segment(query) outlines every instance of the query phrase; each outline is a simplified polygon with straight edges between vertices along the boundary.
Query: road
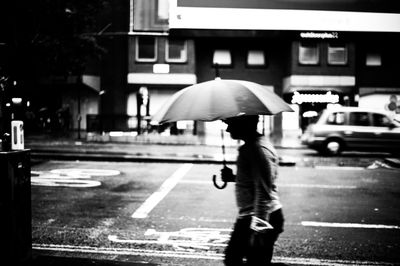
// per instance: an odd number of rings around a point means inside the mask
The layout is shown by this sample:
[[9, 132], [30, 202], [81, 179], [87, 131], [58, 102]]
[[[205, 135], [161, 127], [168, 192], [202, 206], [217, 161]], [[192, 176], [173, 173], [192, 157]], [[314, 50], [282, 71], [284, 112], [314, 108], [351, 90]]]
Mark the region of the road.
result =
[[[215, 164], [64, 161], [46, 161], [32, 167], [32, 231], [34, 252], [72, 256], [97, 257], [131, 261], [141, 261], [169, 265], [222, 265], [223, 252], [236, 214], [233, 183], [222, 190], [214, 188], [211, 181], [212, 174], [219, 174], [220, 166]], [[383, 164], [374, 164], [375, 158], [364, 156], [361, 160], [350, 155], [336, 159], [340, 166], [326, 162], [330, 160], [313, 157], [302, 158], [307, 162], [314, 162], [294, 167], [280, 167], [278, 183], [286, 220], [285, 231], [278, 240], [274, 260], [294, 265], [400, 265], [400, 242], [400, 188], [399, 169], [385, 168]], [[296, 152], [288, 152], [287, 156], [296, 156]]]

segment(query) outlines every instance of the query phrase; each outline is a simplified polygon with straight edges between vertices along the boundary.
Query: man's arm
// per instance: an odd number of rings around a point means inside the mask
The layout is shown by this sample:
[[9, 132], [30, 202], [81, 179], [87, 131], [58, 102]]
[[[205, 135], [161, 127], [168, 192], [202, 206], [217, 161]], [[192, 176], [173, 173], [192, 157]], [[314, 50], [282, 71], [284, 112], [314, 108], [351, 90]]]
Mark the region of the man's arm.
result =
[[272, 188], [272, 176], [273, 174], [271, 162], [271, 158], [268, 158], [269, 154], [264, 151], [264, 148], [257, 145], [255, 154], [256, 158], [254, 161], [253, 173], [254, 175], [254, 213], [254, 217], [252, 220], [252, 229], [256, 231], [261, 231], [269, 229], [273, 229], [269, 222], [268, 202], [271, 201], [270, 192]]

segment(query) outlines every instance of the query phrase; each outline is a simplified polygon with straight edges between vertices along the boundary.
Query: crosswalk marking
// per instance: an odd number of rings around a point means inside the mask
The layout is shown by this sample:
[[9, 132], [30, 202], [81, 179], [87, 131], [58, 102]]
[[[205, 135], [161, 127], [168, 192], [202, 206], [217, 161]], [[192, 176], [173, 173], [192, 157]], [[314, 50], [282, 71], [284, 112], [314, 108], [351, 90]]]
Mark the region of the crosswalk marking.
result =
[[146, 218], [153, 208], [168, 194], [193, 166], [193, 164], [184, 164], [179, 168], [166, 180], [164, 182], [157, 191], [152, 194], [131, 216], [133, 218]]

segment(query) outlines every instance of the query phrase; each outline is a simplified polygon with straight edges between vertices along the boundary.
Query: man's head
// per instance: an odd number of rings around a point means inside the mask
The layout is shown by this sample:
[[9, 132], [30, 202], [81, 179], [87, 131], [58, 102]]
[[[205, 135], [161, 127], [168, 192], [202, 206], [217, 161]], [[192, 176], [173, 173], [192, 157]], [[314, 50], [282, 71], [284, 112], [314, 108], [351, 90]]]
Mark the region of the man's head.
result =
[[225, 119], [224, 121], [228, 126], [226, 130], [228, 132], [229, 132], [233, 140], [234, 139], [246, 140], [252, 138], [253, 138], [258, 135], [257, 128], [258, 120], [258, 116], [256, 115], [252, 115], [254, 116], [241, 116]]

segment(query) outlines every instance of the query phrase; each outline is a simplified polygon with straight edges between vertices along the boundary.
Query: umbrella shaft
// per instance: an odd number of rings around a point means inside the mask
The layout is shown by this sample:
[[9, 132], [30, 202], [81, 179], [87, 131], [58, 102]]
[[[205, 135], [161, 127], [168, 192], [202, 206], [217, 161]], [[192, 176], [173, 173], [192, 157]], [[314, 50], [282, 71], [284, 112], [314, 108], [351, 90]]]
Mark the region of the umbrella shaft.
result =
[[226, 166], [225, 151], [224, 136], [224, 131], [225, 130], [221, 129], [221, 134], [222, 144], [222, 148], [223, 162], [223, 166]]

